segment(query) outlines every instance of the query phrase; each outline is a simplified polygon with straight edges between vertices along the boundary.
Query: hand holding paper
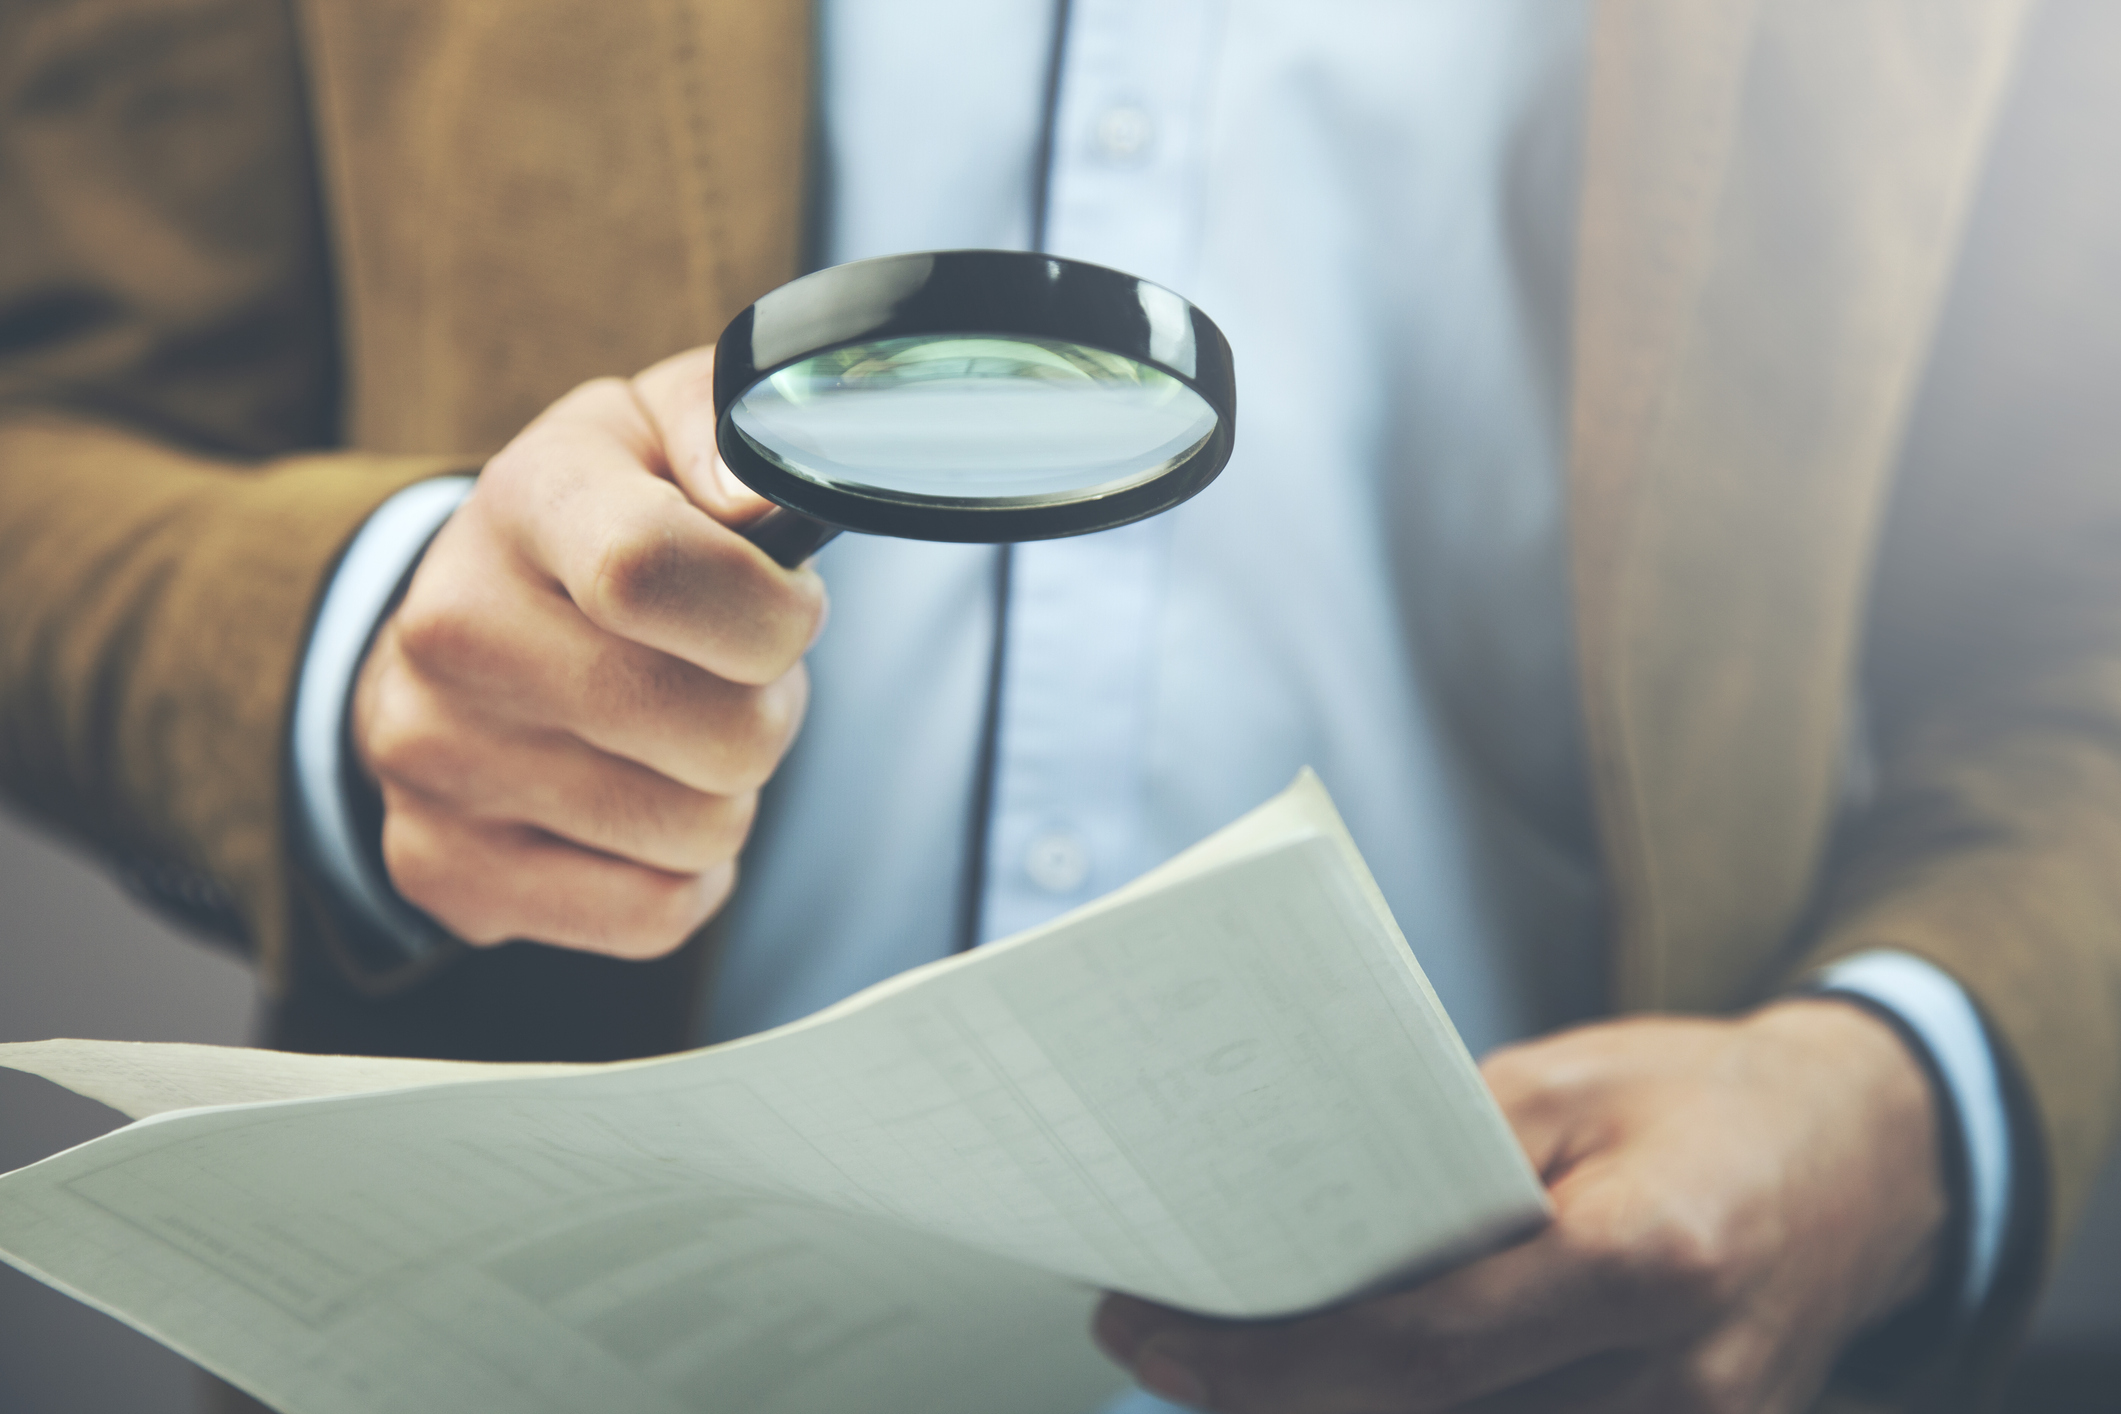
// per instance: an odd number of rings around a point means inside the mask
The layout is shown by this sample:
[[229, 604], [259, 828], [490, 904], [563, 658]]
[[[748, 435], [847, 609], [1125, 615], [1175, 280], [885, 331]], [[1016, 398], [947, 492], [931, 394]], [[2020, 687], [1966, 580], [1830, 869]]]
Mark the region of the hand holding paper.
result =
[[1220, 1414], [1348, 1414], [1375, 1410], [1642, 1411], [1757, 1411], [1786, 1414], [1809, 1408], [1846, 1338], [1924, 1290], [1945, 1213], [1930, 1085], [1901, 1042], [1878, 1018], [1838, 1000], [1806, 998], [1735, 1020], [1644, 1016], [1599, 1024], [1496, 1053], [1482, 1069], [1552, 1191], [1557, 1221], [1534, 1240], [1418, 1287], [1284, 1325], [1220, 1326], [1126, 1297], [1108, 1299], [1097, 1318], [1100, 1343], [1160, 1394]]

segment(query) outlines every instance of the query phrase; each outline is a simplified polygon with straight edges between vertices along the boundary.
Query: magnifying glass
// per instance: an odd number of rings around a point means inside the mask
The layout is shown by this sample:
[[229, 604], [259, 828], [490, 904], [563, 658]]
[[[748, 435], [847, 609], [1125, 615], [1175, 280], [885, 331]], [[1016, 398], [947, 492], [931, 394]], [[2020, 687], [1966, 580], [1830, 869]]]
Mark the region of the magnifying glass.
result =
[[1228, 461], [1234, 438], [1235, 392], [1229, 346], [1209, 317], [1168, 289], [1105, 267], [1028, 252], [967, 250], [895, 255], [823, 269], [776, 289], [736, 316], [717, 344], [714, 390], [717, 447], [733, 474], [778, 507], [745, 528], [744, 534], [784, 566], [797, 564], [842, 530], [934, 541], [993, 543], [1047, 539], [1112, 528], [1167, 510], [1204, 488]]

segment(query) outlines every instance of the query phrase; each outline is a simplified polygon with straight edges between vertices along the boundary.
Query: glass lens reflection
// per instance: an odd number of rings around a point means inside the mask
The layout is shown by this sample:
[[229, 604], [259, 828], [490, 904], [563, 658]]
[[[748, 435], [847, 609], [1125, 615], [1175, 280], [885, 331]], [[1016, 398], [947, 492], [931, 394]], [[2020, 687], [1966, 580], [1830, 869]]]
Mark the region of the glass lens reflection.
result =
[[781, 469], [824, 486], [901, 501], [1015, 505], [1074, 500], [1118, 491], [1153, 478], [1195, 451], [1215, 429], [1215, 414], [1203, 398], [1176, 378], [1120, 355], [1063, 342], [1020, 337], [921, 336], [864, 343], [818, 355], [775, 373], [742, 396], [730, 413], [734, 424], [756, 450]]

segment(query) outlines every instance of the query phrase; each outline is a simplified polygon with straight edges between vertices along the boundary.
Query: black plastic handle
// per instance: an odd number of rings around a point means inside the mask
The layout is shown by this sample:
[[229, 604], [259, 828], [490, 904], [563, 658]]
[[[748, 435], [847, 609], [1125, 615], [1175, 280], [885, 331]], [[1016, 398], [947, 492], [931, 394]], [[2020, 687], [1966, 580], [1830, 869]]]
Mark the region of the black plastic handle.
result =
[[778, 506], [742, 528], [741, 534], [784, 568], [794, 568], [842, 532], [839, 527], [831, 526], [795, 511]]

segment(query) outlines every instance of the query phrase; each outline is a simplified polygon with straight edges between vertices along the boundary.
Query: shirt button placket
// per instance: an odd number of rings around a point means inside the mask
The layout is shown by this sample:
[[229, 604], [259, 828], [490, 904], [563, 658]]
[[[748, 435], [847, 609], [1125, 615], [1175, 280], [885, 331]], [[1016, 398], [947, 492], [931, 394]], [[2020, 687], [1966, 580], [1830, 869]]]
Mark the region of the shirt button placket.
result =
[[[982, 938], [999, 937], [1044, 921], [1160, 862], [1146, 829], [1145, 746], [1152, 733], [1161, 608], [1171, 525], [1167, 516], [1098, 535], [1016, 546], [996, 755]], [[1188, 0], [1145, 6], [1123, 0], [1074, 0], [1058, 95], [1045, 246], [1051, 253], [1101, 263], [1184, 291], [1196, 246], [1192, 137], [1213, 57], [1213, 3]]]

